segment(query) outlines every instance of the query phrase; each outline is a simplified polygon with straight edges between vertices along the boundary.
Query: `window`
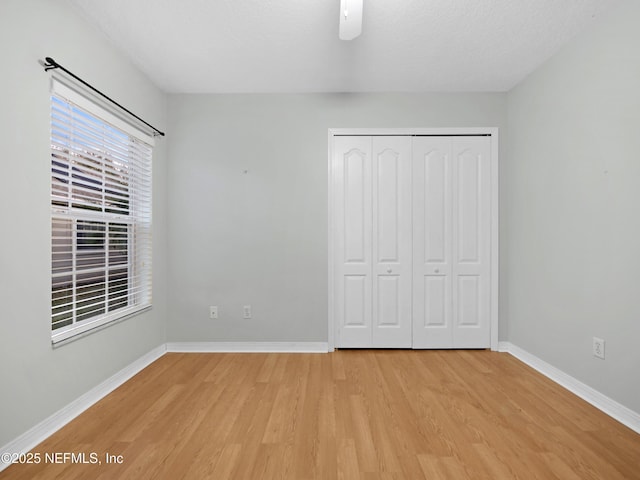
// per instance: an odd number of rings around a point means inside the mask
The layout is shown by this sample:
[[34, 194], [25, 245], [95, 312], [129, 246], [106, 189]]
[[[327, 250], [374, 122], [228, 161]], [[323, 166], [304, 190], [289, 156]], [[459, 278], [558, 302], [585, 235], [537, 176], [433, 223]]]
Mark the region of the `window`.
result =
[[151, 175], [152, 139], [77, 91], [54, 79], [51, 103], [51, 311], [52, 339], [54, 343], [151, 307]]

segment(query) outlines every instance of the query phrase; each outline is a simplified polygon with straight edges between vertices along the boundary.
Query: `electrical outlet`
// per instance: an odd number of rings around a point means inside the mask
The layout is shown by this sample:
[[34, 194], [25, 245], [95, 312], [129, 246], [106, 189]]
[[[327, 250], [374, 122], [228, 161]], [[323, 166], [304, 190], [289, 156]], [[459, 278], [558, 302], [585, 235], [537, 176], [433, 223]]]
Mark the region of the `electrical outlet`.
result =
[[605, 341], [602, 339], [595, 337], [593, 337], [593, 355], [598, 358], [605, 359]]
[[246, 319], [251, 319], [252, 317], [252, 312], [251, 305], [247, 305], [243, 306], [243, 318]]
[[216, 306], [210, 306], [210, 310], [209, 315], [210, 319], [218, 319], [218, 307]]

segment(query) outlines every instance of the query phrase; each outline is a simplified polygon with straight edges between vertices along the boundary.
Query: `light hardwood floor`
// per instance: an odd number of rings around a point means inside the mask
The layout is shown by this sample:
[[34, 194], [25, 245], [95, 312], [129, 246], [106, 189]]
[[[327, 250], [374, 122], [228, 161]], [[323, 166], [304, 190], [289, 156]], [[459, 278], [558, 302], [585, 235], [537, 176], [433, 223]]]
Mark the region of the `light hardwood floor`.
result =
[[[437, 351], [367, 350], [316, 354], [166, 354], [33, 450], [44, 458], [40, 465], [13, 465], [0, 474], [0, 479], [252, 479], [332, 480], [417, 479], [562, 479], [640, 479], [640, 436], [508, 355], [485, 351]], [[45, 464], [44, 455], [55, 452], [96, 453], [102, 464]], [[122, 464], [106, 464], [104, 454], [122, 455]]]

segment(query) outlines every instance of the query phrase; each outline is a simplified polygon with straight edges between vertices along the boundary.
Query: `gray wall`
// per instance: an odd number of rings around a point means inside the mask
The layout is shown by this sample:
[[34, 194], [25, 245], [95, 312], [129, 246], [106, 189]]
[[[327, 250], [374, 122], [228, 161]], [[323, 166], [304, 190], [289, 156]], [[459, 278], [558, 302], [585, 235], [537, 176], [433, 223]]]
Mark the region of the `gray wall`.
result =
[[154, 235], [154, 310], [55, 349], [51, 347], [50, 335], [50, 231], [49, 76], [37, 62], [49, 55], [155, 124], [166, 127], [166, 97], [112, 48], [110, 44], [62, 1], [36, 0], [1, 0], [0, 5], [0, 42], [3, 66], [0, 76], [0, 130], [2, 185], [0, 189], [0, 306], [0, 363], [2, 370], [0, 385], [0, 446], [4, 445], [143, 355], [164, 342], [166, 305], [166, 207], [166, 147], [163, 140], [159, 140], [154, 161], [155, 216]]
[[[640, 2], [630, 0], [576, 39], [509, 94], [509, 164], [506, 184], [508, 252], [506, 265], [509, 282], [507, 315], [510, 341], [630, 408], [640, 413], [640, 349], [638, 343], [640, 336], [640, 56], [637, 49], [640, 44]], [[606, 360], [595, 359], [591, 353], [593, 335], [606, 340]]]
[[[328, 128], [333, 127], [498, 127], [506, 133], [506, 94], [371, 94], [257, 95], [173, 95], [169, 96], [170, 141], [169, 192], [169, 288], [168, 341], [327, 341], [327, 270], [328, 256], [327, 227], [327, 196]], [[243, 304], [253, 305], [253, 320], [241, 320]], [[219, 305], [220, 320], [208, 319], [208, 305]]]

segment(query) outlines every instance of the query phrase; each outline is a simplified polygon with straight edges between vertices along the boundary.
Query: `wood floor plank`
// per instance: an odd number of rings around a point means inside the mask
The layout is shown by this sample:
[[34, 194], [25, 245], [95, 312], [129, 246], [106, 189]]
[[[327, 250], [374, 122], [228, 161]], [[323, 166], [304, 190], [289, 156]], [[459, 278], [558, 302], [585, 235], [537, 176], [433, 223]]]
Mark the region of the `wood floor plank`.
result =
[[[445, 479], [640, 480], [640, 436], [507, 354], [484, 351], [341, 350], [330, 354], [166, 354], [32, 450], [42, 456], [65, 453], [99, 455], [100, 464], [44, 461], [36, 465], [14, 465], [0, 473], [0, 480], [45, 479], [245, 479], [338, 480]], [[106, 454], [123, 461], [106, 463]]]

